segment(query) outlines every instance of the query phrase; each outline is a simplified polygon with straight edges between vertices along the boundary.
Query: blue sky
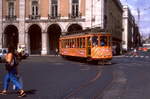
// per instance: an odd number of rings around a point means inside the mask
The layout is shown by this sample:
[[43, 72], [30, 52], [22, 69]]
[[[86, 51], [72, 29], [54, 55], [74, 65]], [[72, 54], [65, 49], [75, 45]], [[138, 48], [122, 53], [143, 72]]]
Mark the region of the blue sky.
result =
[[145, 36], [149, 36], [150, 34], [150, 0], [120, 0], [122, 3], [122, 5], [128, 5], [131, 11], [133, 16], [135, 17], [137, 23], [138, 19], [138, 10], [136, 9], [139, 9], [140, 13], [139, 28], [140, 26], [139, 30], [140, 28], [141, 35], [145, 37]]

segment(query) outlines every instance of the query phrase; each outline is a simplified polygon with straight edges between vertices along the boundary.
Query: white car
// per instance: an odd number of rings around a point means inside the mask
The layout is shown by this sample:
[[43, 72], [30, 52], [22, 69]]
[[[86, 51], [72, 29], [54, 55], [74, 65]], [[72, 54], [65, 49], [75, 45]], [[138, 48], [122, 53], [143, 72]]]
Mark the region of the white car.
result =
[[5, 56], [8, 52], [8, 48], [0, 48], [0, 62], [4, 62], [5, 60]]

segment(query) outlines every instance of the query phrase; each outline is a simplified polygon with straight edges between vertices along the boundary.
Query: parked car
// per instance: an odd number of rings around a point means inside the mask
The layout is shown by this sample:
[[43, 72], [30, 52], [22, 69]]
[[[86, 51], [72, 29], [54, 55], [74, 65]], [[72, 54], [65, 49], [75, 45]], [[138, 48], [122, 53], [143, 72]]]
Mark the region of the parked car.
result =
[[17, 52], [18, 58], [21, 59], [26, 59], [29, 55], [28, 51], [26, 49], [25, 45], [20, 45], [22, 44], [18, 45]]
[[22, 51], [22, 59], [26, 59], [29, 55], [28, 51], [27, 50], [23, 50], [25, 51]]
[[8, 48], [0, 48], [0, 62], [5, 62], [5, 56], [8, 52]]

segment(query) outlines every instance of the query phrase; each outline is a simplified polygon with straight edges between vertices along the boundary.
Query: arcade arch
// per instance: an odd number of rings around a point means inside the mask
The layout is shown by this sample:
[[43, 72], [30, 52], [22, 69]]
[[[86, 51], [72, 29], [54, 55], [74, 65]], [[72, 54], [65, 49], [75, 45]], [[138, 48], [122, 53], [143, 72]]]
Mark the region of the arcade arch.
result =
[[30, 48], [29, 46], [30, 50], [30, 53], [33, 54], [41, 54], [42, 44], [41, 36], [42, 34], [41, 28], [39, 26], [35, 24], [34, 24], [30, 26], [29, 29], [28, 33], [29, 37], [29, 44]]
[[48, 46], [49, 54], [55, 54], [55, 50], [58, 49], [59, 49], [59, 38], [61, 34], [61, 29], [59, 25], [57, 24], [53, 24], [49, 26], [47, 31], [48, 35]]
[[12, 25], [8, 25], [8, 27], [7, 25], [4, 31], [4, 37], [3, 41], [4, 39], [3, 43], [5, 44], [3, 44], [5, 48], [8, 48], [10, 46], [14, 48], [15, 49], [17, 49], [18, 41], [19, 41], [18, 38], [19, 33], [18, 35], [18, 30], [16, 26]]
[[82, 30], [82, 26], [81, 26], [78, 24], [71, 24], [68, 28], [67, 32], [71, 32], [78, 31]]

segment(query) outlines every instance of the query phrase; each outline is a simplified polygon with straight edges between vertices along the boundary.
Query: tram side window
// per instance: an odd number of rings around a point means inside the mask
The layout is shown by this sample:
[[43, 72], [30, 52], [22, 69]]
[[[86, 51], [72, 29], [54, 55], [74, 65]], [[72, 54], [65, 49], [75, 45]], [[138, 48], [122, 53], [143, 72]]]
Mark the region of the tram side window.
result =
[[77, 39], [76, 38], [74, 39], [75, 43], [75, 48], [77, 48]]
[[93, 46], [97, 46], [98, 44], [98, 36], [93, 36], [92, 38], [92, 42]]
[[111, 45], [112, 40], [110, 36], [108, 38], [108, 43], [110, 47]]
[[72, 48], [75, 48], [75, 39], [72, 39]]
[[68, 48], [71, 48], [71, 39], [68, 40], [69, 42]]
[[70, 39], [69, 49], [70, 48], [72, 48], [72, 39]]
[[65, 41], [65, 48], [68, 48], [69, 43], [67, 38]]
[[87, 41], [88, 43], [88, 47], [91, 46], [91, 38], [89, 36]]
[[101, 36], [100, 39], [100, 46], [107, 46], [107, 36]]
[[69, 43], [70, 45], [69, 39], [67, 39], [67, 44], [66, 48], [69, 48]]
[[72, 47], [73, 43], [73, 40], [71, 38], [70, 43], [70, 48], [73, 48], [73, 45]]
[[84, 47], [82, 45], [82, 39], [81, 37], [79, 41], [80, 43], [80, 48]]
[[85, 48], [85, 38], [83, 38], [82, 41], [83, 48]]
[[77, 38], [77, 48], [79, 48], [79, 44], [80, 46], [79, 41], [81, 39]]

